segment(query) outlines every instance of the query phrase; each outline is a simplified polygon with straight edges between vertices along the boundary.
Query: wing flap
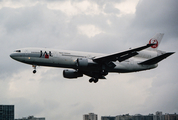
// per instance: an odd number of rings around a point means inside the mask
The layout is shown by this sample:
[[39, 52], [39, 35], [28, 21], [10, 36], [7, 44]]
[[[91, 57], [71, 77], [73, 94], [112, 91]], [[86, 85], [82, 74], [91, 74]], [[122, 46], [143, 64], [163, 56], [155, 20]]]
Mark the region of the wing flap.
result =
[[145, 65], [151, 65], [156, 64], [169, 56], [175, 53], [176, 52], [168, 52], [170, 53], [166, 53], [164, 54], [150, 59], [140, 63], [138, 64]]
[[93, 61], [99, 63], [104, 63], [112, 61], [117, 61], [117, 59], [120, 63], [121, 62], [134, 56], [138, 54], [137, 52], [147, 48], [156, 44], [147, 44], [147, 45], [133, 49], [132, 49], [125, 51], [110, 55], [97, 58], [94, 58]]

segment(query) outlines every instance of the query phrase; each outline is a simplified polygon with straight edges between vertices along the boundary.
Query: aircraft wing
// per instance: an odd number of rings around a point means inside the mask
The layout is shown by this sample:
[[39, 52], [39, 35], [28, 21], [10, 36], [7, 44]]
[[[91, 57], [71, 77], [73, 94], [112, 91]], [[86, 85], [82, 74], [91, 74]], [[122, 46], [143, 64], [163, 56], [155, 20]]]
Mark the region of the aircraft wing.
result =
[[175, 52], [168, 52], [170, 53], [166, 53], [159, 56], [153, 58], [140, 63], [138, 64], [145, 65], [149, 65], [156, 64], [166, 58], [174, 53]]
[[107, 63], [113, 61], [117, 61], [117, 59], [120, 63], [121, 62], [134, 56], [138, 54], [138, 51], [140, 51], [149, 47], [153, 45], [156, 45], [154, 44], [147, 44], [147, 45], [136, 48], [121, 52], [118, 53], [105, 56], [96, 58], [93, 59], [94, 62], [101, 63]]

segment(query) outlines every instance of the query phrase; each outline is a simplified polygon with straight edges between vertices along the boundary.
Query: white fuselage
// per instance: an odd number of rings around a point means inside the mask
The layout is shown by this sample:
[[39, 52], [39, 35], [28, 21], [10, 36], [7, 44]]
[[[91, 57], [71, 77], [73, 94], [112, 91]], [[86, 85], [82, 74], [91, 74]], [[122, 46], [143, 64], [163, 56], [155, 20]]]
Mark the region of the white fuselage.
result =
[[[93, 58], [105, 56], [105, 54], [94, 53], [84, 52], [69, 51], [63, 50], [50, 49], [42, 48], [24, 48], [15, 51], [10, 55], [12, 58], [18, 61], [28, 64], [39, 66], [59, 67], [66, 68], [78, 69], [77, 63], [77, 59], [82, 58], [86, 58], [88, 61], [88, 63], [86, 67], [79, 68], [82, 69], [84, 71], [99, 71], [100, 69], [100, 67], [96, 64], [98, 63], [93, 62]], [[138, 63], [154, 57], [158, 56], [159, 53], [157, 51], [153, 51], [149, 50], [145, 49], [147, 50], [140, 51], [139, 54], [131, 58], [121, 62], [117, 61], [114, 61], [115, 66], [114, 68], [110, 68], [106, 71], [111, 72], [116, 72], [120, 73], [133, 72], [151, 69], [157, 67], [157, 64], [151, 65], [142, 65], [138, 64]]]

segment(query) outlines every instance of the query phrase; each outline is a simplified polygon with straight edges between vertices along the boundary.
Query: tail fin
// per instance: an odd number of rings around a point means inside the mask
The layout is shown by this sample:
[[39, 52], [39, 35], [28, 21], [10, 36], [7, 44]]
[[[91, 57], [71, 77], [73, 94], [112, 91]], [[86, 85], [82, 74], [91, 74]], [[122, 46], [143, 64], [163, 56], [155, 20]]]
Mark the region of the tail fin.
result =
[[156, 44], [154, 45], [147, 49], [152, 50], [157, 50], [158, 46], [159, 46], [164, 34], [165, 33], [158, 33], [152, 37], [149, 41], [149, 44]]

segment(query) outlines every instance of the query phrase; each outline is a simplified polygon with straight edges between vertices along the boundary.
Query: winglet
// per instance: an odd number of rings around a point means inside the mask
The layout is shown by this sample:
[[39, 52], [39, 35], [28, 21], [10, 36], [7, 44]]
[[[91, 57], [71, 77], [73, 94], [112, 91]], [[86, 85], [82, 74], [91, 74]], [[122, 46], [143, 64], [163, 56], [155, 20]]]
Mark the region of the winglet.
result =
[[156, 43], [151, 43], [146, 45], [149, 47], [150, 47], [154, 45], [156, 45]]

